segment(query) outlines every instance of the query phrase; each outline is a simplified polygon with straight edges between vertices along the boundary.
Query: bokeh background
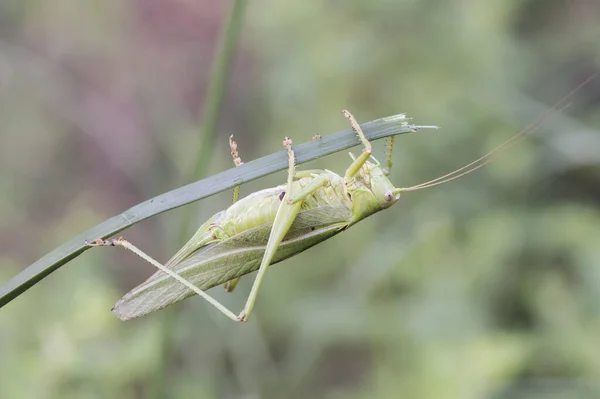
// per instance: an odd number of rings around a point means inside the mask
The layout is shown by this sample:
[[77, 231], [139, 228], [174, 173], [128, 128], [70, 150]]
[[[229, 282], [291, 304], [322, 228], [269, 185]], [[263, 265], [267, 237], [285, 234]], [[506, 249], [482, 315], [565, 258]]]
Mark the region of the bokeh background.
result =
[[[90, 249], [0, 310], [0, 398], [488, 398], [493, 399], [600, 398], [600, 82], [598, 78], [579, 90], [566, 111], [553, 117], [531, 137], [484, 169], [450, 184], [406, 194], [395, 207], [270, 270], [249, 323], [237, 326], [197, 298], [133, 322], [122, 323], [109, 312], [114, 302], [154, 271], [134, 255], [118, 249]], [[0, 284], [73, 236], [145, 199], [231, 167], [227, 136], [234, 133], [245, 161], [280, 150], [282, 136], [290, 136], [298, 143], [348, 127], [339, 110], [349, 108], [361, 122], [406, 111], [417, 123], [441, 125], [442, 129], [398, 137], [392, 179], [398, 187], [421, 183], [468, 163], [525, 127], [566, 93], [600, 69], [600, 3], [593, 0], [413, 1], [248, 1], [240, 39], [207, 165], [197, 177], [190, 174], [207, 141], [199, 127], [214, 55], [231, 3], [202, 0], [3, 0], [0, 9]], [[231, 192], [227, 192], [140, 223], [123, 234], [159, 260], [167, 260], [203, 220], [230, 204]], [[219, 288], [210, 291], [236, 311], [243, 305], [253, 278], [245, 277], [232, 295]], [[343, 172], [351, 160], [342, 152], [306, 165]], [[286, 181], [284, 171], [242, 186], [242, 195]], [[383, 156], [383, 143], [376, 143], [376, 155]]]

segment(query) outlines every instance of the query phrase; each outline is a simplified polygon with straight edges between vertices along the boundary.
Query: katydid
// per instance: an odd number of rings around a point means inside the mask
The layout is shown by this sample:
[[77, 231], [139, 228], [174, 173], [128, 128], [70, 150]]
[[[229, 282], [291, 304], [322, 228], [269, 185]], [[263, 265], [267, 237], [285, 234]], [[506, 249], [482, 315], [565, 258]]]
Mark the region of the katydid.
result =
[[[96, 240], [88, 245], [94, 246], [117, 245], [129, 249], [160, 269], [146, 281], [128, 293], [114, 306], [113, 311], [122, 321], [138, 317], [180, 301], [196, 293], [204, 298], [234, 321], [246, 321], [251, 312], [268, 266], [295, 255], [335, 235], [374, 213], [391, 206], [398, 200], [403, 189], [395, 188], [386, 176], [387, 172], [371, 154], [372, 148], [355, 119], [348, 111], [342, 111], [365, 148], [358, 158], [351, 155], [353, 161], [343, 177], [327, 170], [296, 171], [291, 139], [285, 138], [283, 143], [288, 153], [289, 162], [287, 184], [259, 191], [237, 201], [237, 186], [234, 190], [234, 204], [224, 211], [219, 212], [202, 225], [190, 240], [163, 266], [122, 238], [115, 240]], [[237, 316], [204, 291], [224, 282], [226, 290], [233, 290], [238, 278], [259, 269], [243, 311]], [[230, 146], [235, 165], [241, 164], [236, 144], [230, 137]], [[408, 124], [406, 115], [399, 115], [399, 123]], [[393, 139], [389, 138], [388, 153], [393, 147]], [[391, 169], [391, 154], [387, 166]]]
[[[472, 172], [490, 162], [499, 151], [513, 146], [540, 126], [541, 120], [573, 94], [583, 84], [562, 99], [535, 122], [489, 153], [457, 170], [433, 180], [406, 188], [396, 188], [388, 178], [392, 162], [393, 136], [388, 139], [386, 169], [373, 157], [371, 144], [350, 112], [342, 111], [365, 148], [357, 158], [351, 154], [353, 161], [342, 177], [328, 170], [296, 170], [292, 141], [286, 137], [283, 143], [288, 153], [289, 162], [287, 184], [259, 191], [238, 201], [238, 186], [234, 190], [234, 203], [227, 209], [216, 214], [203, 224], [186, 244], [163, 266], [124, 239], [93, 241], [89, 246], [124, 246], [160, 269], [118, 301], [112, 310], [123, 321], [148, 314], [196, 294], [202, 297], [231, 319], [238, 322], [248, 321], [266, 272], [269, 266], [293, 256], [339, 233], [376, 212], [389, 208], [399, 200], [401, 193], [439, 185]], [[234, 289], [240, 276], [259, 270], [244, 308], [238, 316], [204, 291], [223, 283], [227, 292]], [[230, 136], [231, 153], [236, 166], [241, 163], [236, 144]]]

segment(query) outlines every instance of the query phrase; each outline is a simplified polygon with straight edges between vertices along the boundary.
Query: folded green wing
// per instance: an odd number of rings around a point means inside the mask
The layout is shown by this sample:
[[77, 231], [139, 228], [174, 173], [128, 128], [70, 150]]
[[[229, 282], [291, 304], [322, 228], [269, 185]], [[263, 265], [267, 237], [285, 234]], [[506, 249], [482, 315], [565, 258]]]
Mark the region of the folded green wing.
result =
[[[252, 272], [258, 269], [267, 243], [272, 224], [264, 224], [225, 240], [206, 244], [179, 263], [168, 266], [202, 290], [207, 290], [232, 279]], [[352, 214], [347, 206], [339, 205], [331, 205], [303, 211], [299, 213], [274, 257], [272, 264], [276, 263], [295, 255], [337, 234], [347, 226]], [[185, 286], [159, 270], [143, 283], [129, 292], [114, 306], [113, 311], [122, 321], [138, 317], [180, 301], [195, 294]]]

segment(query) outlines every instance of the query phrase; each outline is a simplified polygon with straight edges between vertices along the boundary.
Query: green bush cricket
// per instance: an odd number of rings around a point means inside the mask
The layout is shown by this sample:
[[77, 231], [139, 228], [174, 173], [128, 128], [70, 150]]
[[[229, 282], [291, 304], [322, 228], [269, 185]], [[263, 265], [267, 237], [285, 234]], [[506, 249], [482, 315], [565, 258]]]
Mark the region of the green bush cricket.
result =
[[[194, 235], [164, 266], [121, 238], [114, 240], [95, 240], [90, 246], [119, 245], [131, 250], [161, 270], [128, 293], [114, 306], [113, 311], [121, 320], [128, 320], [163, 308], [195, 294], [200, 295], [234, 321], [246, 321], [251, 312], [268, 266], [295, 255], [333, 236], [374, 213], [391, 206], [398, 200], [403, 189], [395, 188], [386, 176], [388, 172], [371, 156], [372, 148], [355, 119], [347, 110], [343, 112], [364, 146], [362, 154], [354, 159], [343, 177], [328, 170], [316, 170], [296, 171], [292, 141], [286, 137], [283, 143], [288, 152], [289, 163], [287, 184], [259, 191], [237, 201], [237, 186], [234, 190], [234, 203], [227, 210], [219, 212], [202, 225]], [[223, 283], [228, 291], [233, 290], [239, 277], [259, 269], [243, 311], [238, 316], [203, 291]], [[241, 164], [236, 144], [230, 137], [230, 146], [235, 165]], [[394, 138], [390, 138], [388, 144], [388, 169], [391, 168], [391, 153]], [[398, 122], [408, 126], [406, 115], [398, 115]], [[432, 125], [419, 128], [437, 128]]]
[[[399, 200], [401, 193], [439, 185], [472, 172], [493, 160], [499, 151], [512, 147], [539, 127], [543, 119], [591, 79], [588, 79], [561, 100], [533, 123], [502, 144], [478, 159], [448, 174], [418, 185], [397, 189], [387, 177], [392, 165], [393, 136], [388, 138], [386, 169], [372, 155], [372, 148], [352, 114], [347, 111], [342, 111], [364, 146], [362, 153], [357, 157], [351, 154], [353, 161], [342, 177], [328, 170], [296, 171], [292, 141], [286, 137], [283, 143], [288, 153], [289, 162], [287, 184], [259, 191], [237, 201], [239, 187], [234, 188], [234, 203], [227, 209], [216, 214], [201, 226], [190, 240], [164, 265], [147, 255], [123, 238], [103, 241], [99, 239], [87, 245], [94, 246], [121, 246], [132, 251], [159, 269], [149, 278], [118, 301], [112, 310], [121, 320], [129, 320], [163, 308], [195, 294], [201, 296], [231, 319], [238, 322], [247, 321], [255, 303], [259, 289], [269, 266], [293, 256], [337, 234], [376, 212], [389, 208]], [[238, 316], [204, 291], [223, 283], [226, 291], [233, 291], [241, 276], [259, 270], [244, 308]], [[237, 150], [237, 144], [230, 136], [231, 153], [236, 166], [242, 163]], [[400, 123], [407, 124], [405, 115], [398, 115]], [[422, 126], [419, 128], [438, 128], [434, 126]]]

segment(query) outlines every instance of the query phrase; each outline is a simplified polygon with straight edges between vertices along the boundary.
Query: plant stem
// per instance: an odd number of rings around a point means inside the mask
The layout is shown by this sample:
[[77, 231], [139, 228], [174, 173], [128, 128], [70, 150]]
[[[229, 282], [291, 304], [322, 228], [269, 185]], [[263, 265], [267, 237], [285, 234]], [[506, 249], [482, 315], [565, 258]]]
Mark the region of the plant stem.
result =
[[[213, 65], [211, 71], [211, 77], [205, 97], [202, 113], [202, 122], [199, 132], [201, 138], [195, 165], [185, 177], [185, 181], [195, 180], [205, 173], [212, 160], [213, 153], [212, 149], [214, 140], [217, 134], [217, 128], [221, 107], [232, 67], [232, 62], [236, 51], [239, 34], [242, 25], [244, 12], [247, 0], [234, 0], [229, 11]], [[166, 312], [161, 331], [161, 342], [158, 349], [160, 361], [154, 377], [154, 383], [153, 396], [157, 398], [169, 397], [167, 384], [169, 368], [168, 364], [174, 347], [173, 343], [174, 329], [180, 308], [178, 307]], [[180, 225], [179, 242], [184, 242], [189, 234], [191, 221], [194, 220], [193, 214], [195, 209], [188, 207], [183, 213]]]

